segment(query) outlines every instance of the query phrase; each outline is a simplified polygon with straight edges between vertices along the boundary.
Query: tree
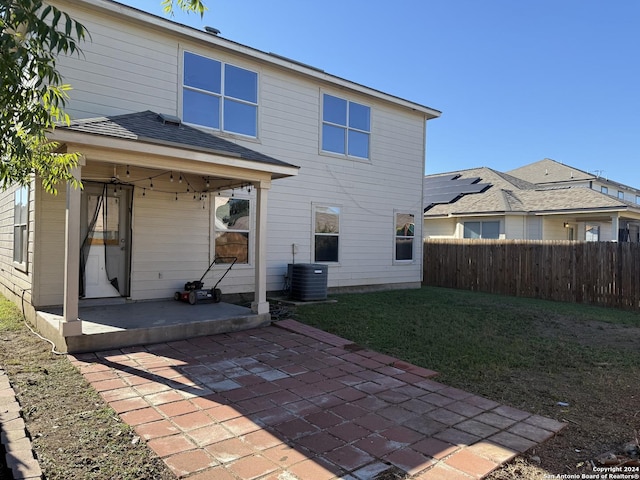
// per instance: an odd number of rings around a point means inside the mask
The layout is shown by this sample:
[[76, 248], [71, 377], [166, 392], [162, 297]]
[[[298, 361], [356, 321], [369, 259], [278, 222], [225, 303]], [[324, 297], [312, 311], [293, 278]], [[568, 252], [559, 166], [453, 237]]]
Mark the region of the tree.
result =
[[[45, 190], [57, 194], [56, 186], [61, 182], [70, 182], [78, 188], [79, 182], [72, 176], [72, 169], [77, 165], [79, 153], [58, 152], [59, 145], [48, 141], [46, 134], [55, 128], [57, 123], [69, 123], [69, 117], [64, 111], [70, 86], [62, 83], [62, 77], [56, 68], [56, 56], [63, 54], [82, 54], [79, 45], [89, 34], [84, 26], [54, 6], [44, 4], [42, 0], [1, 0], [0, 6], [0, 183], [3, 189], [14, 183], [27, 184], [33, 173], [41, 178]], [[201, 0], [162, 0], [161, 4], [167, 14], [173, 15], [174, 4], [183, 10], [203, 15], [206, 8]]]

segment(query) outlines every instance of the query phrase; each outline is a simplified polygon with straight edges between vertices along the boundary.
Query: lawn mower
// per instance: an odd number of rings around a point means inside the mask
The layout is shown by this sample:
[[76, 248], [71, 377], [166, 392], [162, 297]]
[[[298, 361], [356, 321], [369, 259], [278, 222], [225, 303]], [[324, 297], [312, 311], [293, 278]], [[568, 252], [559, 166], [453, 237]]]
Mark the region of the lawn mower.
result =
[[[237, 257], [215, 257], [213, 261], [209, 266], [200, 279], [188, 282], [184, 286], [184, 291], [175, 292], [174, 297], [175, 301], [180, 301], [187, 302], [192, 305], [203, 302], [208, 302], [219, 303], [221, 300], [221, 290], [217, 288], [220, 283], [229, 272], [237, 260]], [[204, 288], [203, 278], [210, 272], [214, 265], [219, 264], [223, 261], [228, 261], [232, 260], [227, 269], [214, 286], [209, 289]]]

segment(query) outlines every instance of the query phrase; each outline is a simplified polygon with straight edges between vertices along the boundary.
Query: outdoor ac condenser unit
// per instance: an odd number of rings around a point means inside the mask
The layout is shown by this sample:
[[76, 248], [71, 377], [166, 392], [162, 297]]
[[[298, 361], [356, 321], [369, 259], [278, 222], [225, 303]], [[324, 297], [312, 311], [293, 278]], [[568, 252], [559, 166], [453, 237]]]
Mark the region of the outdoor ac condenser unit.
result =
[[290, 281], [290, 297], [295, 300], [308, 301], [325, 300], [327, 297], [327, 287], [328, 269], [327, 265], [319, 264], [307, 264], [302, 263], [298, 264], [288, 264], [288, 274]]

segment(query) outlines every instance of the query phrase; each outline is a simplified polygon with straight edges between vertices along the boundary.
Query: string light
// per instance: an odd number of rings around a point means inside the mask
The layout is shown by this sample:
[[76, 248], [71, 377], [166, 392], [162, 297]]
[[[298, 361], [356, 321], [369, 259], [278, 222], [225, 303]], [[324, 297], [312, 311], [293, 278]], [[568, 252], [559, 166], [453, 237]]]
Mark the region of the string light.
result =
[[144, 187], [143, 190], [142, 196], [145, 197], [146, 195], [146, 190]]
[[126, 177], [129, 178], [130, 178], [130, 174], [129, 167], [127, 164]]
[[183, 181], [182, 174], [180, 174], [179, 177], [179, 183], [182, 183]]
[[178, 193], [176, 192], [175, 196], [175, 200], [178, 201]]
[[210, 187], [210, 183], [209, 178], [207, 178], [206, 183], [206, 187], [208, 188]]
[[171, 171], [170, 178], [170, 182], [174, 182], [174, 178], [172, 173]]
[[150, 182], [150, 190], [153, 190], [154, 187], [152, 178], [149, 178]]

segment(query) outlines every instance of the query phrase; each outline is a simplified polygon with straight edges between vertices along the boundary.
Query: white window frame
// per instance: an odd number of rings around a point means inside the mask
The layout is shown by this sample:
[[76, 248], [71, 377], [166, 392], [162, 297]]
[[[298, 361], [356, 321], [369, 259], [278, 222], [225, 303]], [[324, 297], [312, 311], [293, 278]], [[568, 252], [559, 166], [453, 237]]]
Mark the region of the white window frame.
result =
[[[14, 266], [21, 270], [26, 271], [28, 263], [28, 249], [29, 227], [29, 202], [30, 190], [29, 186], [18, 186], [14, 192], [14, 207], [13, 230], [13, 262]], [[19, 230], [21, 236], [19, 243], [16, 242], [16, 232]], [[25, 209], [18, 206], [25, 204]], [[19, 252], [15, 249], [19, 245]]]
[[636, 204], [640, 204], [640, 195], [636, 195], [635, 198], [635, 202]]
[[[403, 210], [394, 210], [393, 221], [393, 261], [397, 264], [411, 264], [415, 263], [416, 251], [415, 221], [418, 217], [415, 213]], [[398, 215], [409, 215], [413, 216], [414, 223], [413, 224], [413, 235], [398, 235]], [[412, 239], [411, 252], [412, 250], [411, 259], [397, 259], [397, 239]]]
[[[354, 101], [344, 97], [329, 92], [323, 91], [320, 95], [320, 140], [319, 145], [321, 154], [332, 155], [367, 162], [371, 162], [371, 157], [372, 119], [373, 110], [371, 106], [360, 102]], [[347, 102], [347, 116], [345, 125], [337, 124], [324, 120], [324, 99], [326, 95], [340, 99]], [[345, 152], [343, 153], [323, 149], [324, 135], [323, 131], [325, 125], [343, 129], [345, 133]], [[349, 126], [349, 107], [352, 103], [369, 108], [369, 130], [367, 131]], [[368, 138], [367, 156], [349, 155], [349, 143], [348, 138], [349, 131], [357, 132], [367, 134]]]
[[[182, 50], [180, 57], [181, 87], [179, 98], [179, 106], [182, 113], [182, 118], [184, 121], [184, 106], [183, 93], [185, 89], [219, 98], [220, 99], [219, 114], [219, 122], [220, 128], [216, 128], [209, 126], [186, 122], [184, 123], [230, 135], [239, 136], [246, 139], [259, 139], [260, 95], [260, 74], [258, 71], [249, 69], [242, 66], [227, 62], [205, 55], [188, 50]], [[186, 53], [198, 56], [221, 64], [220, 93], [216, 93], [190, 86], [185, 85], [185, 77], [184, 73], [185, 63], [184, 58]], [[255, 125], [256, 135], [254, 136], [228, 130], [224, 128], [224, 112], [225, 98], [241, 104], [254, 106], [256, 110], [255, 121]], [[234, 97], [225, 94], [225, 70], [226, 66], [230, 66], [256, 74], [256, 103]]]
[[602, 186], [600, 187], [601, 193], [606, 194], [608, 194], [608, 187], [606, 186]]
[[624, 200], [624, 191], [618, 190], [617, 194], [618, 198], [619, 199]]
[[[217, 233], [221, 232], [216, 227], [216, 200], [221, 198], [249, 200], [249, 229], [233, 229], [221, 230], [224, 232], [229, 232], [248, 233], [248, 242], [247, 263], [236, 263], [233, 269], [252, 266], [254, 257], [254, 246], [255, 242], [254, 238], [255, 226], [255, 203], [254, 198], [251, 194], [245, 193], [237, 193], [230, 191], [224, 191], [217, 195], [211, 195], [211, 248], [211, 261], [216, 257], [216, 243]], [[223, 265], [231, 262], [222, 262]]]
[[[585, 224], [585, 241], [596, 241], [594, 242], [600, 241], [600, 233], [601, 228], [599, 224], [587, 224], [589, 223]], [[590, 235], [593, 237], [589, 238], [589, 236]]]
[[[342, 222], [344, 213], [343, 206], [335, 204], [317, 203], [313, 202], [312, 205], [311, 232], [312, 236], [311, 241], [311, 250], [310, 254], [312, 263], [335, 264], [340, 264], [340, 260], [342, 257], [342, 244], [341, 237], [343, 232], [342, 229]], [[318, 208], [334, 208], [338, 210], [338, 233], [330, 233], [316, 232], [316, 216]], [[330, 236], [338, 238], [337, 256], [339, 257], [334, 261], [322, 260], [316, 260], [316, 238], [319, 236]]]

